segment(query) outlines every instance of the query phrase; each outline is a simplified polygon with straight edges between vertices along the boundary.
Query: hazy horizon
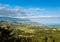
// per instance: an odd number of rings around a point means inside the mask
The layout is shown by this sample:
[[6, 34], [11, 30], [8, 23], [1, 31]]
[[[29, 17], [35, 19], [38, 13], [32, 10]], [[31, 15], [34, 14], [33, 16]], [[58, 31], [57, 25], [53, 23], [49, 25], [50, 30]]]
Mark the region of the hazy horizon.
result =
[[9, 17], [16, 18], [20, 19], [18, 18], [24, 19], [28, 19], [32, 21], [41, 23], [46, 24], [60, 24], [60, 1], [56, 0], [1, 0], [0, 3], [0, 17]]

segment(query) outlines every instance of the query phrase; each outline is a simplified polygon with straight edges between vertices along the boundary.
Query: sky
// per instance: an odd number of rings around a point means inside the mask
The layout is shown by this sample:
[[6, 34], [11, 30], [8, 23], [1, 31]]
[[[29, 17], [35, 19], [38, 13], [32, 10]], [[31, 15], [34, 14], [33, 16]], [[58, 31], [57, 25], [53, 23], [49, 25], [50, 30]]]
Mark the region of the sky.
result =
[[52, 23], [56, 24], [60, 23], [60, 18], [59, 20], [60, 16], [60, 0], [0, 0], [0, 17], [6, 17], [19, 18], [27, 18], [31, 20], [32, 21], [38, 22], [46, 24]]

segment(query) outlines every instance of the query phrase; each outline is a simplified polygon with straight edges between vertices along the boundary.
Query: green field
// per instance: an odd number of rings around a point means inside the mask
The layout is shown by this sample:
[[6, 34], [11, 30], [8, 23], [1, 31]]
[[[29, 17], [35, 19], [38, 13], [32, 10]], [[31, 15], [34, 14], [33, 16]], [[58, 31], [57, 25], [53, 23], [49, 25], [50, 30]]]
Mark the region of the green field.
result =
[[35, 26], [31, 26], [33, 24], [30, 23], [16, 23], [4, 21], [0, 21], [0, 42], [60, 42], [60, 27], [49, 27], [42, 25], [44, 26], [38, 26], [34, 25], [35, 23], [33, 25]]

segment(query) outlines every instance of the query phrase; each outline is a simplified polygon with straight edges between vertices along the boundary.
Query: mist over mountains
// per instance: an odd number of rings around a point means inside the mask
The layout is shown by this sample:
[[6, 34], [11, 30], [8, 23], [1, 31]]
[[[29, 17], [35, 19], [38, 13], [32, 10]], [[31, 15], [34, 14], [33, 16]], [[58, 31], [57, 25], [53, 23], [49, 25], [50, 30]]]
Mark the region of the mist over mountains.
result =
[[0, 17], [0, 20], [7, 21], [19, 22], [30, 22], [32, 20], [26, 19], [17, 18], [5, 17]]
[[[9, 21], [17, 22], [17, 23], [23, 23], [23, 22], [31, 22], [30, 24], [33, 24], [34, 25], [34, 23], [33, 23], [34, 21], [32, 21], [30, 19], [27, 19], [27, 18], [11, 18], [11, 17], [0, 17], [0, 20], [2, 20], [2, 21], [8, 21], [9, 22]], [[46, 25], [46, 26], [52, 26], [52, 27], [55, 26], [55, 27], [60, 27], [60, 24], [57, 23], [57, 24], [50, 23], [50, 24], [44, 24], [44, 25]], [[40, 23], [40, 22], [34, 22], [37, 23], [36, 25], [39, 24], [40, 26], [43, 26], [43, 23]], [[41, 19], [42, 20], [42, 19]], [[39, 23], [40, 23], [40, 24]]]

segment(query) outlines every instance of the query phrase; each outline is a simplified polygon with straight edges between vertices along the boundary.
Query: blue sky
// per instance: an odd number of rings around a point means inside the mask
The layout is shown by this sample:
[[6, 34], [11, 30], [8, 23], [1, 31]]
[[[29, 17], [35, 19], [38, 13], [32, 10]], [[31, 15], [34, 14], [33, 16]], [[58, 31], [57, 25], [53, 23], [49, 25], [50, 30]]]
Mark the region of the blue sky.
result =
[[43, 8], [41, 7], [46, 8], [56, 8], [60, 7], [60, 0], [0, 0], [0, 3], [5, 4], [9, 4], [13, 6], [17, 6], [15, 5], [19, 6], [28, 7], [39, 7]]
[[[60, 18], [60, 0], [0, 0], [0, 16], [5, 16], [5, 17], [13, 17], [13, 18], [28, 18], [31, 19], [32, 21], [37, 21], [37, 22], [46, 23], [48, 24], [48, 23], [60, 23], [60, 19], [59, 18]], [[52, 19], [52, 18], [54, 18]], [[47, 19], [48, 18], [48, 19]], [[47, 21], [48, 20], [48, 21]]]

